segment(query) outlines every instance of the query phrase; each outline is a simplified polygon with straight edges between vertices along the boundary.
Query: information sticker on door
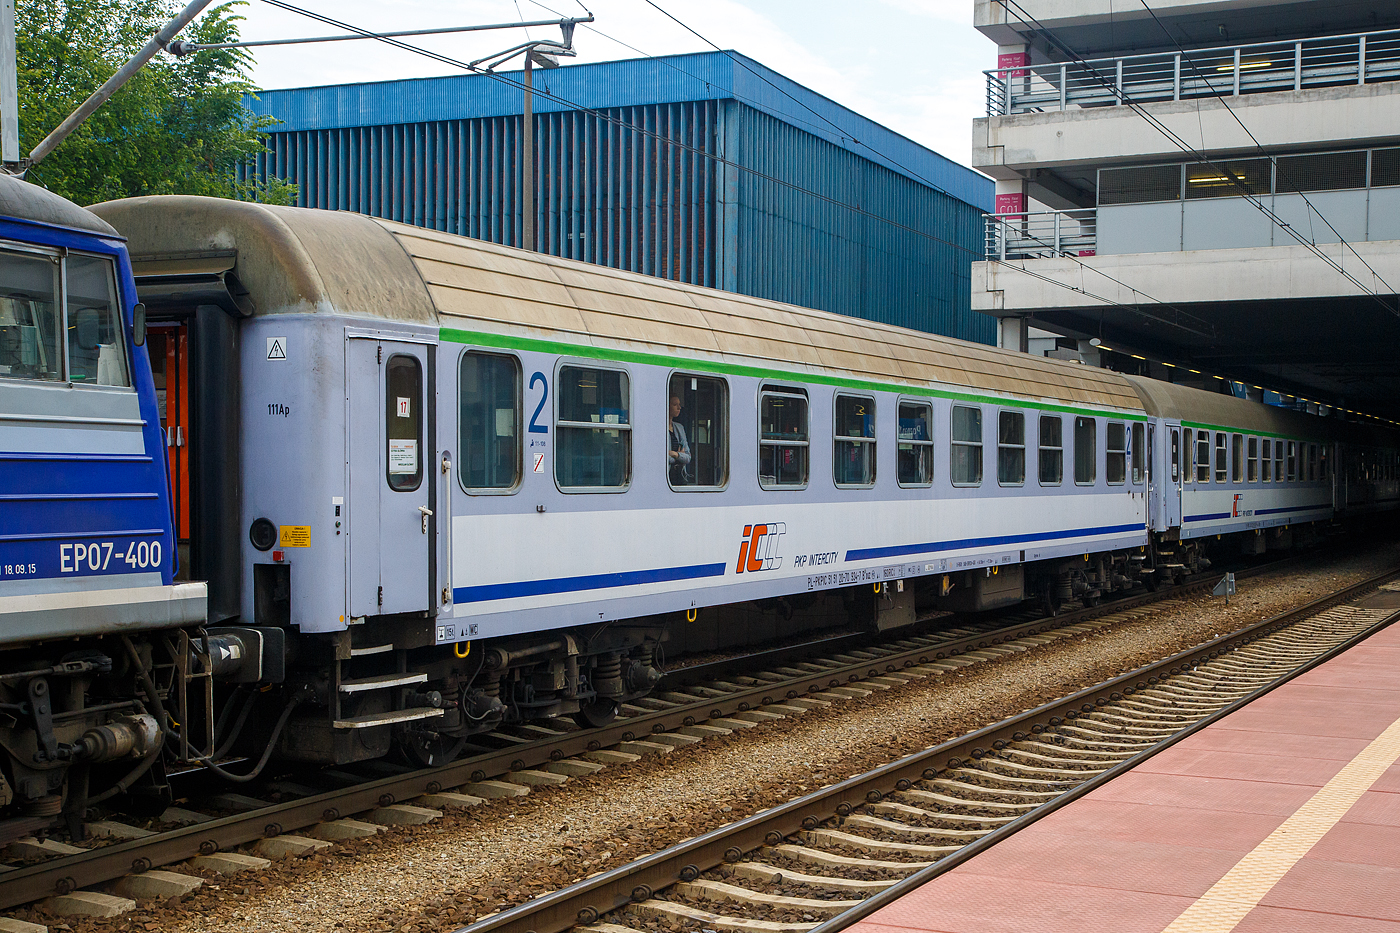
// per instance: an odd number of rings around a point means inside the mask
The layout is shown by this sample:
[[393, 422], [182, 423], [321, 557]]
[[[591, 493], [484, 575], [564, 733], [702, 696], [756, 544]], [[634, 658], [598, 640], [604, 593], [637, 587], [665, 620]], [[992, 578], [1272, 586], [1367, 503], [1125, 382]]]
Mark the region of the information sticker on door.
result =
[[397, 416], [401, 418], [411, 418], [410, 399], [403, 397], [397, 397]]
[[409, 475], [416, 474], [418, 470], [418, 443], [416, 439], [398, 439], [390, 438], [388, 444], [388, 470], [391, 475]]
[[541, 453], [533, 454], [533, 473], [544, 473], [544, 464], [545, 454]]

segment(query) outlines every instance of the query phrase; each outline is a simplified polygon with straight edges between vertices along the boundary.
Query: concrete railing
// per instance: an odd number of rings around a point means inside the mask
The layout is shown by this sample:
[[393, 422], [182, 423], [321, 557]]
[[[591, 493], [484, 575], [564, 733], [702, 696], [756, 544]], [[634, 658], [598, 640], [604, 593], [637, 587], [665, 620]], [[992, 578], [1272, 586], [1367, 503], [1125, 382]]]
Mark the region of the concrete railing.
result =
[[1096, 211], [1092, 209], [1079, 210], [985, 215], [986, 258], [1000, 260], [1049, 258], [1057, 256], [1089, 256], [1095, 254], [1097, 244]]
[[1036, 64], [986, 71], [988, 116], [1143, 103], [1375, 83], [1400, 79], [1400, 30], [1387, 31], [1279, 42], [1127, 56], [1057, 64]]

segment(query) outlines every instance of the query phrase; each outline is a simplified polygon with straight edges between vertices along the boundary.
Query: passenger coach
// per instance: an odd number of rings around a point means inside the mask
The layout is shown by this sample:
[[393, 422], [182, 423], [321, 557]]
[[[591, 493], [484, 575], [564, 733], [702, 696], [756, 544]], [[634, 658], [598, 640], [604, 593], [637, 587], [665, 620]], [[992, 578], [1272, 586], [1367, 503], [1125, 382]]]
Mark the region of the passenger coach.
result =
[[[1216, 417], [1207, 393], [1151, 387], [1109, 372], [526, 252], [357, 215], [175, 196], [113, 202], [94, 209], [129, 237], [138, 284], [166, 353], [164, 379], [189, 402], [165, 411], [178, 447], [177, 516], [196, 568], [208, 568], [211, 617], [265, 631], [263, 670], [314, 697], [290, 721], [278, 747], [287, 756], [340, 762], [384, 753], [394, 736], [428, 760], [501, 719], [571, 714], [596, 723], [658, 682], [662, 644], [704, 647], [850, 620], [879, 629], [911, 623], [920, 608], [986, 609], [1037, 596], [1049, 609], [1070, 596], [1087, 600], [1207, 564], [1193, 538], [1238, 530], [1225, 500], [1243, 494], [1256, 514], [1305, 496], [1297, 521], [1326, 517], [1324, 479], [1245, 494], [1186, 478], [1185, 454], [1227, 422], [1277, 446], [1282, 431], [1249, 402]], [[1290, 483], [1310, 455], [1295, 451]]]

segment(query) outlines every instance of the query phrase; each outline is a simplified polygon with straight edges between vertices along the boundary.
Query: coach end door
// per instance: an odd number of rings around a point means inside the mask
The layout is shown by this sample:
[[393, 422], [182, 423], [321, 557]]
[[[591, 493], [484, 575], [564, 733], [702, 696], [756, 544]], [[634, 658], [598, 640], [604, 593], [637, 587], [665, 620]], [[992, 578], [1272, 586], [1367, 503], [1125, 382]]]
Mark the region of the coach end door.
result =
[[349, 583], [351, 616], [429, 611], [436, 535], [434, 476], [430, 468], [435, 447], [433, 374], [434, 346], [379, 337], [351, 337], [347, 342], [347, 368], [349, 493]]

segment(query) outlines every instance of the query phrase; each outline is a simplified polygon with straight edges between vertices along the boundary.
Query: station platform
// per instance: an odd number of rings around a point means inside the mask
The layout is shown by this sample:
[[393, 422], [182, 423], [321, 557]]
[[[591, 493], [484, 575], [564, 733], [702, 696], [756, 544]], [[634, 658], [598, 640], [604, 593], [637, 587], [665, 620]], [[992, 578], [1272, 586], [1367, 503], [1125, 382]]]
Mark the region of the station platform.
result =
[[[1400, 933], [1400, 629], [1397, 622], [1329, 662], [1291, 681], [917, 889], [851, 927], [852, 933], [1228, 933]], [[1379, 593], [1375, 607], [1396, 605], [1396, 593]]]

